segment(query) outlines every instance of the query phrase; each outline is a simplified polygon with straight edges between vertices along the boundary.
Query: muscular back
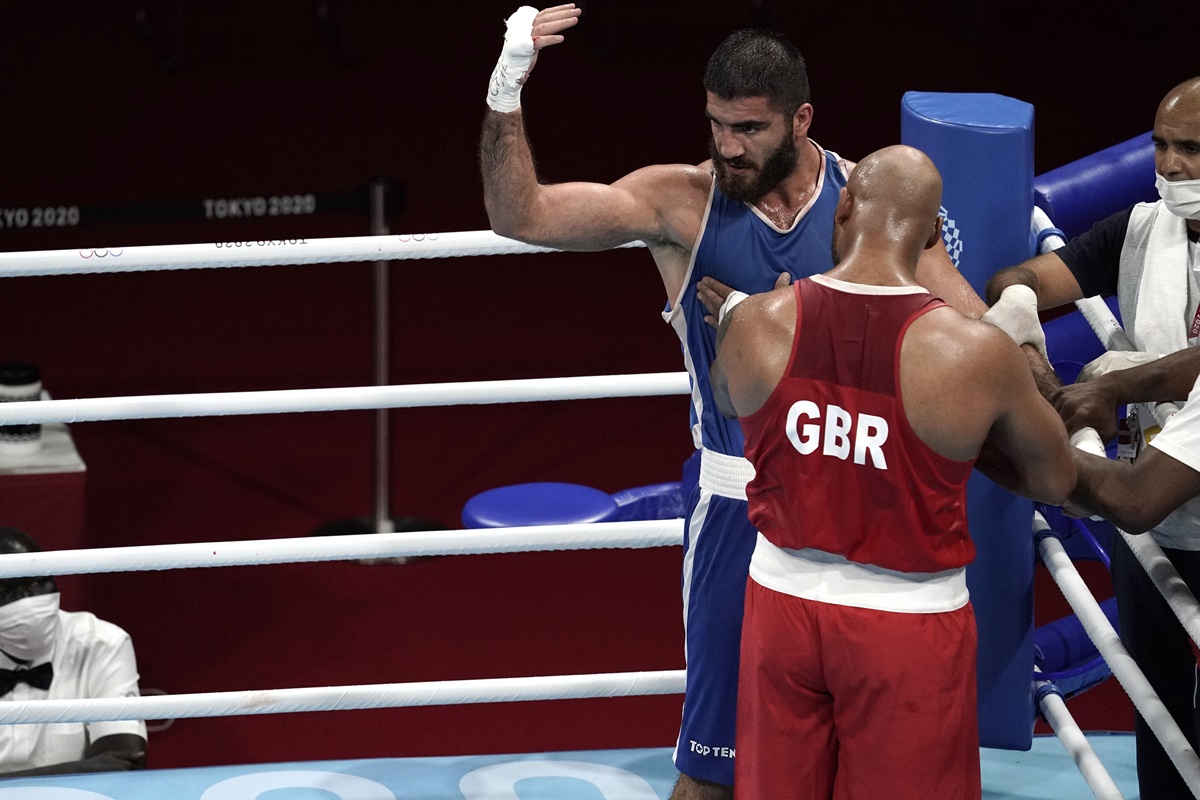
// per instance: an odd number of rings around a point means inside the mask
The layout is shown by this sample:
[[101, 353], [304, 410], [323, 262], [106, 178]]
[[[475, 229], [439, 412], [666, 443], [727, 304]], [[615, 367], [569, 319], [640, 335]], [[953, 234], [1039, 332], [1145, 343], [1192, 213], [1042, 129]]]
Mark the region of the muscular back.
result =
[[1007, 423], [1014, 395], [1019, 393], [1013, 383], [1033, 382], [1019, 352], [1005, 334], [993, 326], [963, 317], [952, 309], [939, 308], [913, 321], [901, 346], [900, 370], [904, 409], [914, 430], [924, 442], [941, 455], [958, 460], [967, 460], [977, 456], [994, 425]]
[[[945, 306], [923, 314], [909, 326], [900, 349], [900, 390], [904, 413], [915, 434], [934, 452], [959, 462], [977, 457], [986, 444], [1004, 456], [1001, 464], [984, 458], [976, 466], [1010, 490], [1048, 503], [1059, 503], [1074, 483], [1074, 470], [1066, 433], [1055, 411], [1038, 395], [1024, 357], [1007, 336], [993, 326], [967, 318]], [[745, 417], [761, 408], [786, 370], [796, 326], [796, 303], [789, 287], [747, 299], [737, 308], [723, 333], [713, 379], [727, 381], [718, 393], [724, 410]]]

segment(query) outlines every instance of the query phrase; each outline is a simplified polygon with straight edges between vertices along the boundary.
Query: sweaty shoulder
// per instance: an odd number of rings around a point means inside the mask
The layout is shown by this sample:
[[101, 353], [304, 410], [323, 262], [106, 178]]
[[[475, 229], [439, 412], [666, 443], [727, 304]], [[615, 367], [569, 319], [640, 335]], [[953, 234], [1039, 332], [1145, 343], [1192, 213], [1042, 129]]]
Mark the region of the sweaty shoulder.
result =
[[705, 210], [712, 181], [712, 174], [702, 166], [683, 164], [664, 164], [644, 167], [625, 176], [612, 185], [629, 192], [653, 207], [670, 236], [671, 243], [690, 249], [693, 243]]
[[1032, 382], [1025, 359], [1009, 336], [993, 325], [968, 318], [950, 307], [941, 307], [926, 313], [912, 323], [902, 343], [900, 380], [905, 411], [911, 425], [920, 438], [942, 455], [958, 461], [976, 457], [994, 421], [1008, 404], [1013, 392], [1020, 390], [1023, 381]]
[[925, 356], [935, 359], [927, 364], [931, 370], [952, 370], [958, 374], [994, 373], [996, 360], [1014, 359], [1014, 363], [1023, 364], [1019, 350], [1009, 336], [995, 326], [965, 316], [948, 305], [927, 312], [912, 323], [905, 339], [906, 349], [911, 345]]
[[663, 164], [644, 167], [626, 175], [613, 184], [650, 199], [657, 199], [666, 203], [700, 200], [702, 204], [706, 200], [712, 181], [712, 174], [702, 166], [683, 164]]

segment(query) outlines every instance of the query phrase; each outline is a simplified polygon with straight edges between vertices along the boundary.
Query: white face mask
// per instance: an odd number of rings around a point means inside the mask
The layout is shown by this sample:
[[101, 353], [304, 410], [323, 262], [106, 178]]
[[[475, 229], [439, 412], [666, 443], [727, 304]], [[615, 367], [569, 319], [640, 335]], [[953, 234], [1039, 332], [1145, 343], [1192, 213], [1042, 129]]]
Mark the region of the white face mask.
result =
[[1186, 219], [1200, 219], [1200, 180], [1167, 181], [1162, 175], [1156, 173], [1156, 187], [1166, 207], [1173, 215]]
[[35, 661], [50, 654], [57, 635], [59, 618], [58, 614], [60, 597], [58, 592], [28, 597], [0, 606], [0, 650], [14, 658], [25, 661]]

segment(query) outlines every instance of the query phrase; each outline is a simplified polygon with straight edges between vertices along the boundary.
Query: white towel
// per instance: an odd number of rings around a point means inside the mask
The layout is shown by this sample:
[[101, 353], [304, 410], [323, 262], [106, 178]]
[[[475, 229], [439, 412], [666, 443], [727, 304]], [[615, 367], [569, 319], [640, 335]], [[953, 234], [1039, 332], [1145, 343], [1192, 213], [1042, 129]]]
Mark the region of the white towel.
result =
[[1138, 350], [1154, 353], [1171, 353], [1188, 346], [1188, 322], [1184, 318], [1187, 311], [1189, 279], [1188, 272], [1188, 240], [1185, 220], [1170, 213], [1163, 203], [1156, 203], [1153, 207], [1142, 272], [1137, 291], [1136, 314], [1127, 329]]

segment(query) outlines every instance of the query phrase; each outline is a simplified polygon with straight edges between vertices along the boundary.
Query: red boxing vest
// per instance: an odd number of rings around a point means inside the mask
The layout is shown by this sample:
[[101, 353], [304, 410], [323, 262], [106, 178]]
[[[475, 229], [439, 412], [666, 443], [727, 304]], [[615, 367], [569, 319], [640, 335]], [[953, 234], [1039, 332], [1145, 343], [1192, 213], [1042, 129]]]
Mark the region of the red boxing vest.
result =
[[786, 372], [761, 410], [741, 419], [748, 459], [755, 465], [756, 477], [747, 487], [750, 518], [764, 536], [779, 548], [813, 548], [891, 570], [928, 573], [963, 567], [975, 557], [967, 526], [965, 486], [974, 464], [947, 459], [926, 446], [910, 427], [900, 398], [899, 371], [900, 346], [907, 328], [918, 316], [946, 304], [926, 292], [834, 282], [839, 288], [807, 279], [794, 283], [797, 303], [796, 331]]

